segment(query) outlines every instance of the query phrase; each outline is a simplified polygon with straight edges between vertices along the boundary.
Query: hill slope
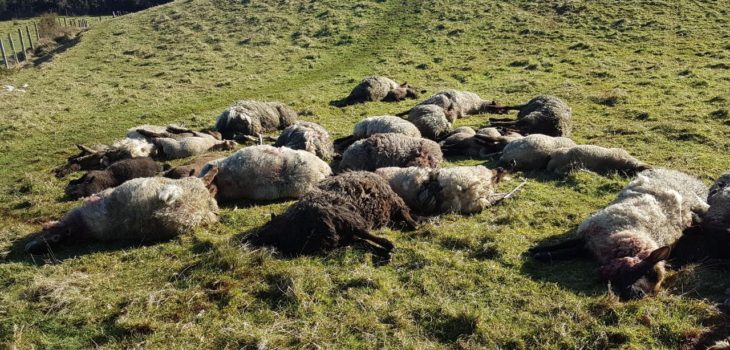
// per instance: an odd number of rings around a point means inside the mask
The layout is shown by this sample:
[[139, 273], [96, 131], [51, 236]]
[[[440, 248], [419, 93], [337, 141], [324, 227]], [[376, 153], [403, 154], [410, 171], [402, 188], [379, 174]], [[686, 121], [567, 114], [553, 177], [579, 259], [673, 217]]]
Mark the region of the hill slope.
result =
[[[49, 173], [74, 151], [74, 143], [106, 143], [122, 136], [127, 128], [144, 123], [178, 122], [193, 127], [210, 126], [224, 107], [241, 98], [280, 100], [306, 112], [303, 119], [319, 122], [336, 137], [346, 135], [360, 117], [402, 112], [416, 102], [366, 104], [338, 110], [328, 102], [344, 97], [364, 75], [384, 74], [433, 92], [449, 87], [470, 90], [507, 103], [522, 102], [542, 92], [562, 96], [574, 110], [576, 141], [623, 147], [647, 163], [684, 170], [708, 180], [730, 167], [730, 68], [727, 64], [730, 54], [727, 1], [649, 1], [635, 4], [582, 2], [407, 1], [281, 1], [274, 4], [221, 0], [185, 0], [104, 22], [85, 34], [79, 44], [44, 65], [0, 77], [2, 84], [29, 85], [28, 93], [0, 93], [0, 211], [0, 251], [8, 251], [0, 265], [0, 340], [9, 346], [63, 348], [93, 347], [212, 348], [268, 347], [391, 348], [491, 347], [526, 348], [678, 347], [709, 331], [708, 339], [727, 332], [726, 317], [713, 306], [730, 282], [725, 271], [707, 268], [676, 274], [668, 292], [649, 300], [619, 304], [607, 297], [590, 261], [541, 265], [520, 256], [526, 249], [544, 239], [570, 231], [587, 215], [608, 203], [627, 180], [579, 172], [562, 179], [538, 173], [516, 199], [472, 217], [447, 216], [412, 233], [382, 230], [400, 249], [389, 266], [375, 267], [365, 253], [346, 249], [326, 257], [283, 259], [229, 244], [232, 236], [261, 226], [272, 212], [282, 212], [289, 203], [223, 208], [221, 224], [166, 243], [144, 247], [98, 245], [60, 249], [45, 261], [32, 261], [12, 248], [41, 222], [55, 218], [77, 203], [60, 202], [64, 184]], [[485, 118], [459, 120], [459, 125], [482, 126]], [[453, 160], [452, 164], [480, 164], [478, 160]], [[505, 191], [517, 185], [517, 178], [504, 184]]]

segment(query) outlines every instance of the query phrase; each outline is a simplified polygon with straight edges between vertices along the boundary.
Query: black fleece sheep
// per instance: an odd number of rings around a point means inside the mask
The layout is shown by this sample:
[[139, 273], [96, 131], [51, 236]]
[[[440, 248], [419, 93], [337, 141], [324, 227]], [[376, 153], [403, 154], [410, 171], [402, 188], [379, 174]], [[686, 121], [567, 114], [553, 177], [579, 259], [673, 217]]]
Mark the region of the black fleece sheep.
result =
[[254, 234], [246, 237], [246, 241], [255, 246], [273, 246], [285, 255], [313, 254], [322, 253], [358, 242], [367, 242], [379, 255], [388, 256], [394, 245], [386, 239], [372, 235], [369, 230], [401, 222], [414, 229], [416, 224], [403, 200], [390, 188], [386, 181], [373, 173], [365, 172], [348, 172], [322, 181], [318, 187], [304, 196], [284, 213], [275, 217]]

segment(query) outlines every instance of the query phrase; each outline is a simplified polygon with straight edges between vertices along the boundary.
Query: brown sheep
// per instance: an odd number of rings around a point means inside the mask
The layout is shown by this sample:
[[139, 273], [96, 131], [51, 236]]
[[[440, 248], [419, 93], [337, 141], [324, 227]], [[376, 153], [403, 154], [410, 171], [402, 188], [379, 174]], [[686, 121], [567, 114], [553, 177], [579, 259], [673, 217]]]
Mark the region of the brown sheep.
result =
[[274, 217], [258, 231], [246, 237], [245, 241], [255, 246], [272, 246], [285, 255], [294, 255], [323, 253], [358, 242], [365, 242], [379, 255], [388, 258], [394, 247], [390, 240], [372, 235], [369, 231], [399, 222], [402, 222], [414, 229], [416, 224], [402, 199], [395, 194], [384, 180], [375, 174], [366, 172], [349, 172], [325, 180], [315, 189], [310, 192], [280, 215]]
[[149, 157], [141, 157], [122, 160], [111, 165], [104, 170], [92, 170], [85, 174], [79, 179], [71, 181], [66, 188], [66, 194], [71, 198], [75, 199], [83, 197], [87, 197], [106, 189], [115, 187], [127, 181], [135, 178], [152, 177], [162, 170], [161, 166]]

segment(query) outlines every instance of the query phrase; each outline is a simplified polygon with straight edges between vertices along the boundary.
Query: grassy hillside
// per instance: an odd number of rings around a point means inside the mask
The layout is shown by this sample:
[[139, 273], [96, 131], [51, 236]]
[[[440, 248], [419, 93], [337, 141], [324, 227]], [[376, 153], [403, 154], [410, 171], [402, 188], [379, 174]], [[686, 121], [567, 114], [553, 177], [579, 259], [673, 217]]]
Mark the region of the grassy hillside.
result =
[[[0, 344], [13, 348], [256, 348], [626, 348], [677, 348], [728, 334], [728, 319], [716, 306], [730, 282], [723, 266], [695, 268], [673, 274], [666, 292], [652, 299], [625, 303], [613, 301], [595, 275], [596, 265], [591, 260], [543, 265], [521, 256], [526, 249], [551, 237], [570, 232], [581, 220], [610, 201], [628, 180], [579, 172], [561, 178], [542, 173], [516, 174], [501, 187], [509, 191], [525, 176], [530, 182], [518, 197], [475, 216], [445, 215], [414, 232], [380, 231], [399, 247], [390, 266], [376, 267], [367, 254], [348, 248], [324, 257], [282, 258], [236, 245], [234, 237], [264, 224], [271, 213], [281, 213], [291, 202], [254, 206], [243, 203], [223, 207], [220, 224], [171, 241], [149, 246], [95, 245], [57, 249], [53, 255], [32, 259], [17, 250], [25, 236], [79, 203], [61, 201], [65, 181], [55, 179], [50, 172], [74, 152], [76, 143], [107, 143], [123, 136], [127, 128], [140, 124], [177, 122], [193, 127], [208, 127], [229, 103], [245, 98], [283, 101], [303, 112], [303, 119], [320, 123], [336, 137], [346, 135], [361, 117], [401, 112], [417, 102], [367, 104], [338, 109], [328, 103], [345, 96], [364, 75], [383, 74], [433, 92], [443, 88], [463, 88], [506, 103], [519, 103], [543, 92], [561, 96], [573, 109], [576, 142], [623, 147], [647, 163], [686, 171], [708, 181], [730, 168], [730, 34], [728, 1], [556, 2], [455, 0], [451, 1], [281, 1], [185, 0], [100, 23], [84, 34], [79, 44], [39, 67], [0, 75], [0, 84], [29, 85], [28, 93], [0, 93]], [[478, 127], [488, 123], [482, 116], [459, 120], [458, 124]], [[449, 164], [482, 164], [479, 160], [451, 159]]]

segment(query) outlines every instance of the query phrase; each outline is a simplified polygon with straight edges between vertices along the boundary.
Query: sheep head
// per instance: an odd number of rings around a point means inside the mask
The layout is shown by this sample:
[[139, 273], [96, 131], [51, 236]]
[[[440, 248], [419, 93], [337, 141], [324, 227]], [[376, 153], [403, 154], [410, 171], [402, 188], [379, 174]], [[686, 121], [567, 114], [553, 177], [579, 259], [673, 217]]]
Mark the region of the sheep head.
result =
[[91, 171], [79, 178], [79, 179], [71, 181], [66, 188], [65, 191], [68, 196], [75, 199], [86, 197], [99, 192], [107, 188], [113, 187], [117, 185], [117, 182], [109, 171]]
[[655, 294], [660, 288], [665, 276], [665, 269], [663, 261], [669, 258], [671, 251], [671, 247], [665, 246], [652, 251], [647, 257], [642, 259], [638, 257], [624, 257], [615, 259], [602, 267], [601, 272], [602, 277], [610, 281], [612, 290], [619, 296], [621, 300], [640, 299], [648, 295]]
[[31, 254], [39, 254], [45, 251], [50, 246], [56, 245], [71, 235], [71, 227], [67, 223], [60, 221], [51, 221], [43, 224], [41, 231], [32, 238], [25, 246], [24, 251]]

